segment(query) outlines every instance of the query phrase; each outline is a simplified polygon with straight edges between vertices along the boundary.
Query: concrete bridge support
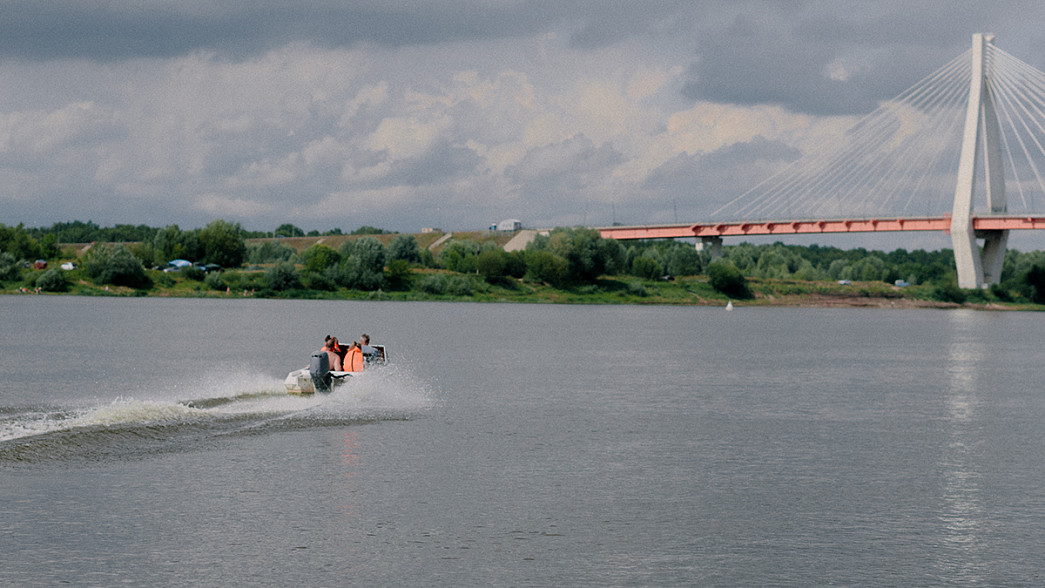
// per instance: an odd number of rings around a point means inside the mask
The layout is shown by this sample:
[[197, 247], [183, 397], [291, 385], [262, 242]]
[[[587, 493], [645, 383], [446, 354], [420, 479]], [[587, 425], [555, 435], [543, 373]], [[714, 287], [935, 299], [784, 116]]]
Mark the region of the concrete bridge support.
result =
[[[993, 41], [993, 35], [975, 34], [973, 38], [972, 71], [963, 138], [950, 229], [958, 274], [958, 285], [962, 288], [983, 288], [999, 282], [1008, 239], [1008, 230], [974, 231], [972, 224], [972, 204], [982, 147], [982, 163], [984, 167], [987, 204], [991, 212], [1004, 212], [1006, 208], [1004, 173], [1002, 167], [999, 127], [994, 103], [986, 83], [987, 69], [986, 50]], [[982, 253], [977, 238], [985, 239]]]
[[696, 244], [696, 248], [699, 252], [710, 248], [711, 256], [711, 261], [719, 260], [722, 256], [722, 251], [723, 239], [720, 237], [701, 237], [699, 241]]

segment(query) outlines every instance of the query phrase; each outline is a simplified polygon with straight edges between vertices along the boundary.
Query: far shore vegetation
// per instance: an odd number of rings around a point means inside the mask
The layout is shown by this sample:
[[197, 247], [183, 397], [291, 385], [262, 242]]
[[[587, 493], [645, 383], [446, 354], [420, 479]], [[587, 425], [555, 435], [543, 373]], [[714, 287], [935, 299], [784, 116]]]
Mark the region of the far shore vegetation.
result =
[[491, 230], [449, 234], [437, 230], [419, 234], [399, 234], [368, 226], [352, 231], [305, 232], [287, 223], [270, 232], [251, 232], [220, 218], [199, 229], [118, 225], [107, 229], [90, 222], [57, 223], [48, 228], [0, 225], [0, 293], [176, 297], [249, 297], [299, 299], [706, 305], [723, 305], [729, 300], [751, 305], [911, 307], [982, 307], [1039, 310], [1045, 308], [1045, 252], [1007, 251], [1001, 283], [984, 290], [958, 289], [952, 251], [897, 250], [890, 252], [830, 247], [740, 243], [723, 247], [721, 259], [712, 260], [708, 251], [698, 251], [691, 240], [621, 241], [601, 238], [595, 229], [559, 228], [537, 236], [522, 249], [507, 252], [504, 247], [517, 233]]

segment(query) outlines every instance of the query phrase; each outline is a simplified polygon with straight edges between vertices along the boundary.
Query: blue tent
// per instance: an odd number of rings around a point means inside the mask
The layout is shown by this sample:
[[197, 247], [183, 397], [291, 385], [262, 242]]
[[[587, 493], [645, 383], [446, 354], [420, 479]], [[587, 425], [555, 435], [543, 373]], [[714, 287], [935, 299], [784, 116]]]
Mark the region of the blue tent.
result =
[[187, 260], [181, 259], [176, 259], [168, 262], [168, 265], [175, 266], [180, 268], [185, 267], [189, 267], [193, 264]]

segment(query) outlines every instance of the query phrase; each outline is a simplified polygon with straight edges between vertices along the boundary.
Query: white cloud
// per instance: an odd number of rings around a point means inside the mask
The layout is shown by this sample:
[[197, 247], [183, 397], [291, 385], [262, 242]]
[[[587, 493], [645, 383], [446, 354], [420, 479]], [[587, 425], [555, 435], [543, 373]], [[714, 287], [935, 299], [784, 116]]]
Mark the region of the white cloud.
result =
[[75, 102], [53, 111], [34, 110], [11, 113], [0, 117], [0, 153], [21, 154], [37, 157], [51, 155], [62, 149], [88, 145], [94, 142], [114, 139], [121, 130], [113, 112], [109, 109], [91, 102]]
[[435, 124], [412, 118], [387, 118], [382, 120], [375, 132], [370, 135], [366, 142], [367, 148], [373, 151], [383, 151], [388, 153], [390, 157], [397, 159], [416, 157], [420, 156], [429, 151], [440, 137], [440, 127]]

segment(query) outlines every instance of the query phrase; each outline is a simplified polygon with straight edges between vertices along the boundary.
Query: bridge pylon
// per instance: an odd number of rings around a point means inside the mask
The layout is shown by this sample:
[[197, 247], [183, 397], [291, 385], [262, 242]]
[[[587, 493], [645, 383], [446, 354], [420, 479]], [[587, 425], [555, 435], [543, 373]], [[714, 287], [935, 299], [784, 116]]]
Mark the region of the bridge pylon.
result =
[[[987, 205], [991, 213], [1001, 213], [1006, 211], [1005, 182], [1001, 156], [1000, 133], [995, 105], [987, 83], [990, 65], [987, 56], [988, 47], [993, 44], [993, 35], [976, 33], [973, 37], [972, 60], [972, 71], [950, 228], [958, 275], [958, 287], [969, 289], [986, 287], [999, 282], [1008, 239], [1009, 230], [973, 230], [972, 206], [979, 164], [984, 165]], [[984, 239], [984, 244], [981, 252], [977, 239]]]

